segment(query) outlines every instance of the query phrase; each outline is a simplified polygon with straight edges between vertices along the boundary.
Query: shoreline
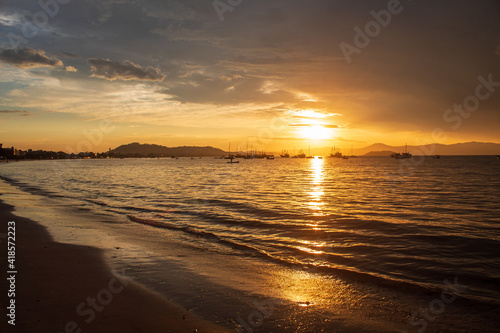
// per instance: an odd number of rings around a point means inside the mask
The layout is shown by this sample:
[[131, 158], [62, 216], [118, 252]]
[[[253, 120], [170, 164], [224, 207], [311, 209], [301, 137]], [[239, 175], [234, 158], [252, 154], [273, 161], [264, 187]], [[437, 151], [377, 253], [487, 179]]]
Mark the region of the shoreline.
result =
[[[103, 251], [93, 247], [59, 243], [54, 241], [45, 227], [32, 220], [16, 216], [13, 212], [14, 207], [3, 202], [0, 197], [1, 227], [1, 242], [4, 249], [0, 252], [1, 268], [6, 272], [7, 255], [6, 246], [7, 222], [16, 221], [16, 266], [15, 301], [16, 307], [15, 330], [27, 332], [43, 331], [54, 332], [157, 332], [224, 332], [229, 330], [203, 320], [180, 306], [128, 279], [121, 274], [112, 272], [106, 264], [103, 255]], [[2, 322], [0, 326], [10, 330], [15, 326], [7, 324], [6, 302], [8, 297], [2, 296]], [[0, 286], [2, 292], [9, 290], [7, 279], [1, 279]]]

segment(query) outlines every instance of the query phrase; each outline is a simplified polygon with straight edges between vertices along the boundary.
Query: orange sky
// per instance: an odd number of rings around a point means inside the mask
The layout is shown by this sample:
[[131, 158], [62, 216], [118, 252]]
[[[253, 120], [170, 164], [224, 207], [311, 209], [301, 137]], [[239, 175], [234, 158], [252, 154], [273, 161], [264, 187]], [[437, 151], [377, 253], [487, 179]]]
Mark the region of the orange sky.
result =
[[[169, 146], [188, 145], [209, 145], [226, 149], [229, 142], [245, 151], [247, 144], [259, 150], [275, 151], [324, 147], [362, 147], [378, 142], [394, 145], [480, 141], [500, 142], [498, 134], [500, 95], [500, 6], [496, 1], [413, 2], [375, 1], [362, 3], [319, 1], [313, 5], [300, 1], [248, 1], [222, 14], [206, 1], [170, 1], [160, 4], [150, 0], [135, 1], [73, 2], [59, 6], [47, 22], [27, 35], [26, 21], [44, 9], [27, 0], [9, 0], [1, 5], [0, 22], [0, 142], [23, 149], [29, 148], [71, 151], [89, 150], [102, 151], [130, 142], [153, 143]], [[445, 131], [443, 136], [432, 135], [437, 128]]]

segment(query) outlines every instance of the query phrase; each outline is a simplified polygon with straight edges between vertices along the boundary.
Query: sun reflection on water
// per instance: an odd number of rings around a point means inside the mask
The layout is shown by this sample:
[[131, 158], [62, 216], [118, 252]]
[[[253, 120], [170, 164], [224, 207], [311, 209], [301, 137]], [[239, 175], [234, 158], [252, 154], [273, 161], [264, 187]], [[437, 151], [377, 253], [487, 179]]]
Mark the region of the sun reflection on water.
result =
[[311, 254], [322, 254], [325, 252], [321, 250], [326, 244], [325, 242], [319, 242], [304, 240], [300, 240], [299, 242], [305, 246], [297, 246], [298, 249], [302, 251], [307, 252]]
[[311, 166], [310, 168], [312, 176], [312, 184], [311, 191], [308, 193], [310, 197], [308, 204], [309, 209], [313, 212], [313, 215], [318, 216], [323, 216], [325, 215], [322, 209], [325, 204], [323, 200], [324, 192], [323, 188], [324, 176], [324, 159], [315, 158], [310, 160], [311, 162]]

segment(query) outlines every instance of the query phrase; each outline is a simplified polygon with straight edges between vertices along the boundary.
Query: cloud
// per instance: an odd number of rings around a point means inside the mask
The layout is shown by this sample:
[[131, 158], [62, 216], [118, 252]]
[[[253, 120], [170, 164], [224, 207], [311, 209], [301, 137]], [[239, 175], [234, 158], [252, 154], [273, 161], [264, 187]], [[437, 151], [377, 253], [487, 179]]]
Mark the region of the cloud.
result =
[[340, 126], [339, 125], [323, 124], [290, 124], [290, 126], [297, 127], [303, 127], [320, 126], [326, 128], [340, 128]]
[[18, 24], [20, 20], [20, 15], [14, 14], [4, 13], [0, 13], [0, 25], [3, 25], [9, 27], [14, 26]]
[[67, 66], [63, 69], [66, 71], [71, 72], [76, 72], [78, 71], [75, 67], [71, 66]]
[[29, 116], [34, 115], [31, 112], [23, 110], [0, 110], [0, 115], [7, 114], [17, 114], [21, 116]]
[[11, 49], [7, 49], [0, 52], [0, 61], [5, 63], [10, 64], [22, 69], [40, 67], [55, 67], [64, 66], [61, 60], [54, 57], [48, 57], [43, 50], [37, 50], [27, 47], [25, 48]]
[[166, 77], [159, 70], [153, 67], [144, 68], [128, 60], [121, 62], [104, 59], [91, 58], [87, 60], [91, 67], [92, 77], [100, 78], [112, 81], [115, 80], [123, 80], [128, 81], [133, 80], [162, 81]]
[[79, 56], [75, 54], [67, 52], [62, 52], [58, 55], [60, 55], [60, 57], [73, 58], [79, 58]]
[[[344, 1], [318, 1], [312, 6], [304, 2], [284, 0], [247, 2], [226, 13], [224, 23], [220, 21], [211, 1], [187, 0], [88, 0], [70, 2], [28, 45], [40, 49], [85, 73], [93, 64], [82, 64], [90, 58], [97, 59], [93, 70], [86, 75], [66, 72], [42, 71], [22, 70], [0, 62], [0, 82], [10, 82], [0, 90], [0, 103], [20, 109], [55, 111], [108, 116], [108, 108], [118, 112], [135, 110], [134, 120], [187, 124], [195, 120], [202, 128], [208, 126], [207, 116], [215, 122], [260, 125], [273, 116], [269, 105], [283, 105], [283, 110], [274, 111], [291, 123], [323, 123], [358, 129], [358, 137], [373, 135], [377, 141], [379, 133], [393, 133], [398, 129], [444, 127], [442, 115], [445, 110], [469, 95], [478, 75], [491, 72], [496, 78], [500, 51], [496, 32], [500, 29], [497, 4], [489, 3], [479, 6], [470, 6], [463, 0], [456, 6], [434, 6], [420, 2], [404, 13], [404, 20], [396, 19], [359, 54], [353, 54], [353, 64], [347, 64], [339, 47], [340, 42], [353, 43], [355, 26], [363, 27], [371, 19], [370, 10], [382, 10], [383, 5]], [[10, 32], [21, 34], [26, 10], [40, 11], [37, 1], [5, 0], [11, 11], [0, 10], [0, 39]], [[481, 104], [481, 112], [464, 122], [462, 129], [471, 129], [484, 123], [493, 134], [500, 115], [497, 111], [500, 95], [492, 94], [491, 98]], [[149, 64], [159, 68], [169, 77], [158, 86], [145, 83], [161, 81], [161, 74], [147, 71]], [[322, 114], [311, 116], [296, 111], [313, 109]], [[340, 120], [326, 114], [333, 112], [343, 114]], [[149, 109], [156, 113], [155, 117], [142, 115]], [[432, 17], [425, 16], [431, 6], [436, 15]], [[287, 127], [287, 131], [300, 130], [305, 127]], [[152, 91], [141, 92], [142, 84]], [[458, 52], [462, 47], [475, 52]], [[125, 59], [140, 65], [130, 66]], [[463, 16], [471, 19], [464, 23]]]

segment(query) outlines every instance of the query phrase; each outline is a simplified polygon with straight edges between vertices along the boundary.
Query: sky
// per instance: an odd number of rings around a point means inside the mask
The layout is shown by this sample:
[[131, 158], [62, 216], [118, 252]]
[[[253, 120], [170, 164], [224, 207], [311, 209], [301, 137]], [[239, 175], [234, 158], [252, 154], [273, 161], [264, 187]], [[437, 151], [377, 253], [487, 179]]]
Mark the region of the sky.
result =
[[258, 150], [275, 151], [323, 147], [363, 147], [379, 141], [390, 145], [441, 143], [448, 144], [471, 141], [500, 142], [500, 1], [469, 1], [393, 0], [387, 1], [279, 0], [3, 0], [0, 4], [0, 142], [9, 147], [72, 151], [104, 151], [130, 142], [151, 143], [169, 146], [197, 145], [246, 150], [247, 145]]

